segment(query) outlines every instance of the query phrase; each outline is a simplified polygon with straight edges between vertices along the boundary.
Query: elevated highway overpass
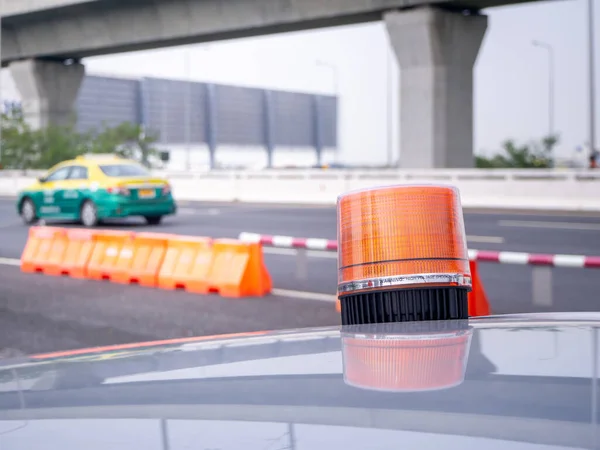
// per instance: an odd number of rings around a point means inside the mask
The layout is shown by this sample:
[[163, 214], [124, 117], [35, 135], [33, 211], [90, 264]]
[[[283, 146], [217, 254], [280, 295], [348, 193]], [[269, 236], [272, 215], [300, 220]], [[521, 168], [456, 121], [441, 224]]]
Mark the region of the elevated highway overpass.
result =
[[472, 141], [473, 87], [472, 69], [487, 28], [487, 17], [480, 11], [485, 8], [522, 2], [518, 0], [347, 0], [341, 1], [297, 0], [6, 0], [2, 4], [1, 61], [4, 66], [9, 66], [22, 97], [24, 112], [34, 128], [68, 121], [84, 74], [83, 58], [114, 53], [220, 40], [381, 20], [385, 22], [402, 74], [400, 89], [400, 142], [403, 168], [471, 167], [473, 163]]
[[47, 12], [77, 5], [82, 5], [92, 3], [99, 3], [99, 0], [4, 0], [2, 3], [2, 16], [6, 17], [32, 14], [41, 12], [43, 14]]
[[56, 60], [79, 59], [86, 57], [180, 45], [334, 26], [382, 20], [387, 12], [405, 10], [429, 5], [443, 10], [476, 13], [485, 8], [524, 2], [520, 0], [347, 0], [340, 2], [323, 2], [316, 0], [298, 0], [292, 1], [270, 0], [32, 0], [4, 0], [2, 8], [2, 63], [5, 65], [13, 61], [28, 58], [43, 58]]

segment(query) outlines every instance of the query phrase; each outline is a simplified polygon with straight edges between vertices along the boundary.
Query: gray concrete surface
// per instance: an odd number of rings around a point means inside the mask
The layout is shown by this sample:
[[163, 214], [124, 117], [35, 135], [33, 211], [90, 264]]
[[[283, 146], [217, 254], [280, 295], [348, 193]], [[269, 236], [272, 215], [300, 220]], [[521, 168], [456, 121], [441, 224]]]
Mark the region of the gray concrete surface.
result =
[[10, 66], [11, 75], [21, 95], [23, 112], [29, 124], [35, 129], [45, 128], [51, 125], [67, 125], [74, 117], [74, 105], [77, 98], [80, 86], [83, 80], [85, 70], [83, 65], [79, 63], [67, 65], [57, 62], [34, 60], [15, 61]]
[[487, 15], [465, 15], [429, 7], [406, 11], [392, 11], [384, 14], [384, 22], [401, 71], [400, 84], [400, 111], [410, 111], [400, 117], [401, 168], [456, 168], [473, 167], [473, 69], [487, 26]]
[[32, 15], [32, 13], [61, 9], [67, 7], [88, 5], [91, 3], [99, 3], [107, 0], [2, 0], [0, 8], [0, 13], [3, 17], [28, 15]]
[[[143, 339], [158, 339], [200, 334], [336, 324], [338, 319], [331, 303], [273, 296], [267, 299], [231, 300], [135, 287], [23, 274], [16, 267], [0, 265], [0, 347], [32, 352], [117, 343]], [[219, 237], [237, 237], [241, 231], [336, 239], [335, 209], [328, 207], [295, 207], [268, 205], [199, 203], [180, 204], [180, 213], [159, 227], [149, 227], [135, 219], [108, 223], [105, 227]], [[469, 248], [546, 253], [600, 255], [600, 217], [504, 213], [465, 213]], [[553, 269], [553, 305], [534, 307], [531, 300], [531, 267], [483, 263], [479, 267], [494, 313], [542, 311], [596, 311], [600, 308], [597, 293], [600, 283], [600, 271], [589, 269]], [[336, 282], [336, 261], [333, 254], [310, 255], [308, 279], [302, 282], [295, 278], [295, 256], [291, 250], [265, 249], [265, 258], [277, 289], [334, 294]], [[12, 199], [0, 199], [0, 258], [19, 258], [26, 241], [28, 228], [21, 223], [15, 212]]]
[[381, 20], [383, 13], [387, 11], [432, 4], [441, 4], [455, 10], [468, 9], [480, 10], [487, 7], [534, 1], [528, 0], [348, 0], [341, 2], [327, 2], [308, 0], [282, 3], [278, 0], [258, 0], [250, 2], [245, 0], [140, 0], [136, 1], [114, 0], [34, 0], [34, 4], [12, 0], [4, 9], [2, 24], [2, 63], [29, 58], [78, 58], [176, 45], [240, 38], [258, 35], [335, 26]]

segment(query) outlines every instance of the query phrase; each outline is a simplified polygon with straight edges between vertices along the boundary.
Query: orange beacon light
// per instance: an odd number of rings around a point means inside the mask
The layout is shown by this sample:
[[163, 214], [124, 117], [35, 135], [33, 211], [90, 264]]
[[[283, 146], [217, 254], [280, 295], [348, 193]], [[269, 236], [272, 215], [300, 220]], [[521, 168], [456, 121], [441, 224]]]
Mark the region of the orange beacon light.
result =
[[401, 185], [355, 191], [339, 196], [337, 204], [338, 236], [338, 295], [340, 300], [343, 325], [414, 321], [464, 319], [468, 318], [467, 295], [471, 288], [471, 280], [462, 209], [458, 189], [447, 186]]

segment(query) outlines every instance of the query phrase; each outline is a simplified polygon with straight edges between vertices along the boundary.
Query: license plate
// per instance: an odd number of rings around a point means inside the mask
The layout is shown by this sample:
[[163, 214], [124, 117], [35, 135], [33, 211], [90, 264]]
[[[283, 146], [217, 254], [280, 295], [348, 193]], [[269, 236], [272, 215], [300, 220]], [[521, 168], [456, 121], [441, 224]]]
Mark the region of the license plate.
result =
[[155, 195], [155, 190], [151, 189], [145, 189], [138, 191], [138, 197], [141, 198], [154, 198], [156, 194]]

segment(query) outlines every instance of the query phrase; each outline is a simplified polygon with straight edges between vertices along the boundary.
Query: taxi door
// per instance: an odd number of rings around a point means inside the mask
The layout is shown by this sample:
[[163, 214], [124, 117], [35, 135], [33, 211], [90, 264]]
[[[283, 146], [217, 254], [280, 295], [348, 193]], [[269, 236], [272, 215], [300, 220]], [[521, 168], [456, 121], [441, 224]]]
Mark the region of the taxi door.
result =
[[44, 180], [41, 185], [41, 194], [42, 192], [41, 204], [39, 208], [39, 217], [59, 217], [63, 215], [62, 204], [62, 191], [64, 187], [64, 184], [71, 170], [71, 166], [65, 166], [57, 169], [49, 174]]
[[70, 217], [78, 217], [81, 202], [84, 192], [88, 187], [88, 169], [83, 166], [73, 165], [67, 179], [63, 181], [61, 187], [60, 200], [61, 214]]

